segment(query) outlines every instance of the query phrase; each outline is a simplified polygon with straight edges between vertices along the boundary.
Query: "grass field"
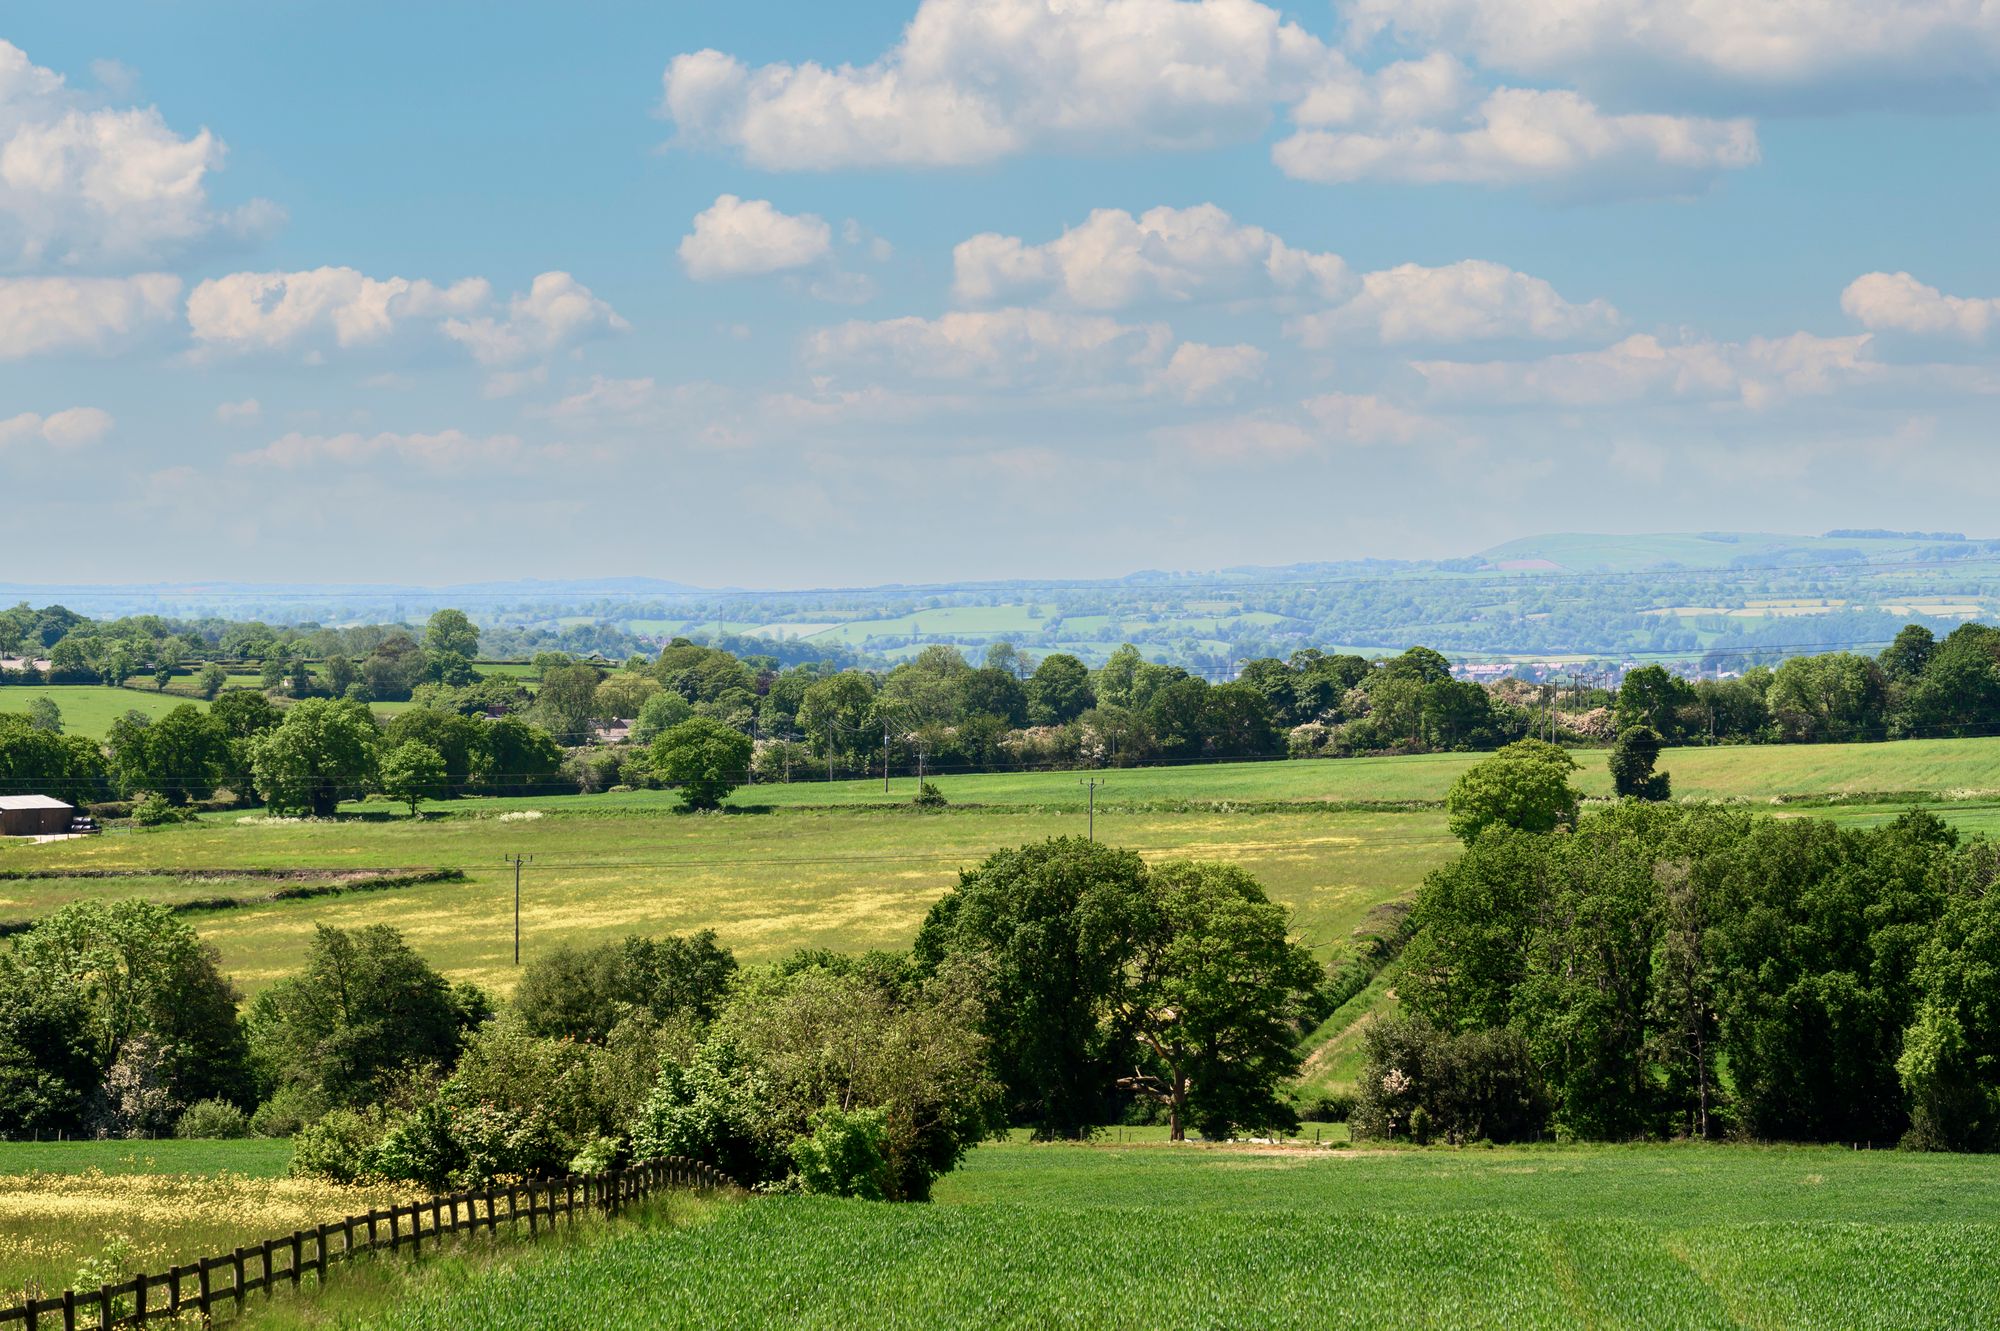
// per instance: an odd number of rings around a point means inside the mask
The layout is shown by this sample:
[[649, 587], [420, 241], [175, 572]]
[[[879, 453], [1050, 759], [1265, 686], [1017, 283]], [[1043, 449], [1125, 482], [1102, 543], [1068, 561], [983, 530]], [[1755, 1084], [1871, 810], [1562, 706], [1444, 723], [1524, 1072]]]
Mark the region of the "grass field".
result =
[[45, 696], [59, 707], [65, 732], [99, 738], [105, 735], [113, 722], [131, 710], [157, 717], [189, 702], [205, 710], [208, 704], [200, 699], [156, 691], [149, 682], [144, 688], [116, 688], [99, 685], [33, 685], [0, 687], [0, 712], [26, 712], [31, 699]]
[[1988, 1158], [1701, 1146], [1383, 1152], [994, 1145], [979, 1148], [925, 1206], [777, 1197], [714, 1205], [643, 1226], [610, 1226], [566, 1245], [512, 1251], [503, 1262], [447, 1256], [394, 1266], [345, 1290], [337, 1278], [320, 1299], [273, 1302], [252, 1324], [438, 1329], [661, 1327], [949, 1328], [1522, 1327], [1964, 1328], [1999, 1320], [2000, 1165]]

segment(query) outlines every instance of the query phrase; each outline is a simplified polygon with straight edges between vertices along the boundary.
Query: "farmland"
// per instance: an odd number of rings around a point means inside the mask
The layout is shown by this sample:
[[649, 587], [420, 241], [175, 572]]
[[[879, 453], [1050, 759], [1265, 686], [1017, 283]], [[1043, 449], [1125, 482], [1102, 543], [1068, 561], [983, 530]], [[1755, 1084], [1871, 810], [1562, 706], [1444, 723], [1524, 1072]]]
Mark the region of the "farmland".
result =
[[2000, 1252], [2000, 1174], [1987, 1159], [1804, 1149], [1678, 1146], [1378, 1152], [992, 1144], [978, 1148], [926, 1207], [813, 1198], [767, 1198], [706, 1208], [673, 1221], [603, 1230], [574, 1244], [514, 1253], [497, 1265], [448, 1256], [424, 1269], [403, 1265], [347, 1287], [337, 1279], [317, 1302], [274, 1302], [255, 1325], [343, 1324], [403, 1328], [597, 1327], [613, 1305], [626, 1323], [663, 1326], [1152, 1327], [1170, 1307], [1173, 1325], [1315, 1327], [1365, 1321], [1382, 1326], [1959, 1327], [1991, 1323], [2000, 1307], [1989, 1273]]
[[[328, 822], [273, 821], [256, 814], [214, 814], [188, 827], [114, 833], [78, 843], [0, 848], [0, 871], [121, 868], [159, 871], [145, 879], [0, 881], [0, 918], [27, 918], [80, 895], [147, 895], [166, 902], [241, 893], [238, 886], [186, 881], [175, 869], [461, 867], [466, 880], [258, 905], [191, 917], [250, 992], [294, 968], [315, 924], [392, 923], [449, 975], [512, 989], [513, 878], [502, 855], [534, 856], [523, 877], [523, 959], [550, 944], [712, 928], [747, 961], [766, 961], [805, 946], [851, 951], [905, 946], [931, 903], [993, 849], [1086, 830], [1086, 793], [1075, 772], [941, 776], [951, 807], [933, 814], [910, 809], [907, 778], [886, 798], [878, 781], [765, 785], [737, 791], [734, 813], [696, 818], [676, 813], [670, 792], [448, 802], [414, 822], [369, 804], [367, 817]], [[1476, 754], [1115, 770], [1097, 793], [1096, 836], [1155, 858], [1222, 858], [1251, 870], [1294, 915], [1299, 935], [1329, 959], [1372, 906], [1413, 892], [1425, 873], [1455, 851], [1437, 801]], [[1890, 817], [1911, 798], [1945, 799], [1935, 807], [1970, 831], [1999, 825], [2000, 779], [2000, 739], [1862, 745], [1726, 747], [1669, 751], [1664, 760], [1679, 795], [1750, 801], [1876, 798], [1811, 811], [1861, 823]], [[1601, 752], [1582, 752], [1580, 784], [1591, 794], [1609, 793]]]

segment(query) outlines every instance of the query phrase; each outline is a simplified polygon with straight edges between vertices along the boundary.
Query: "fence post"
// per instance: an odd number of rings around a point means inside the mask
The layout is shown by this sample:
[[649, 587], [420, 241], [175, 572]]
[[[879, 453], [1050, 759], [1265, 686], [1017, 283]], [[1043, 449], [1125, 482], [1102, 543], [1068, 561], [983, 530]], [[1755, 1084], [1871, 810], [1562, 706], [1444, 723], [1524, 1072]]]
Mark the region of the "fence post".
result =
[[421, 1233], [422, 1229], [420, 1204], [412, 1203], [410, 1207], [411, 1235], [413, 1258], [421, 1256]]
[[63, 1295], [63, 1315], [64, 1331], [75, 1331], [75, 1311], [73, 1291], [66, 1290]]
[[112, 1324], [112, 1303], [109, 1283], [101, 1286], [97, 1296], [100, 1331], [110, 1331]]
[[296, 1290], [301, 1283], [303, 1255], [303, 1231], [295, 1230], [291, 1238], [290, 1278], [292, 1284]]
[[[237, 1308], [240, 1313], [248, 1293], [245, 1288], [246, 1268], [246, 1249], [238, 1246], [232, 1255], [232, 1271], [234, 1283], [233, 1296]], [[267, 1247], [265, 1254], [265, 1265], [267, 1281], [269, 1268], [269, 1255]]]
[[182, 1281], [184, 1277], [184, 1268], [175, 1265], [169, 1271], [169, 1299], [168, 1312], [170, 1316], [177, 1318], [181, 1310], [182, 1302]]
[[205, 1323], [210, 1320], [212, 1305], [211, 1278], [211, 1258], [201, 1258], [198, 1264], [198, 1308]]
[[527, 1185], [528, 1219], [531, 1237], [538, 1236], [537, 1198], [538, 1186], [532, 1179]]
[[137, 1272], [135, 1276], [134, 1308], [133, 1319], [134, 1324], [143, 1326], [148, 1317], [148, 1295], [149, 1277], [143, 1272]]

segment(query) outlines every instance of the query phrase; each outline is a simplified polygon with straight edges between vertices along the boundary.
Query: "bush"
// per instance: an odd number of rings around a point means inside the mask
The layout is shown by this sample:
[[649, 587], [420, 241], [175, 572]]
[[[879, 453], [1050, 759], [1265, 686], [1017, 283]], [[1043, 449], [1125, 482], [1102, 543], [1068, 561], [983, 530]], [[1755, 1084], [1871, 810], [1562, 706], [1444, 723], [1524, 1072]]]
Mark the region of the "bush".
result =
[[885, 1152], [888, 1137], [886, 1109], [878, 1107], [844, 1111], [829, 1105], [811, 1116], [812, 1134], [796, 1137], [788, 1148], [801, 1192], [812, 1194], [883, 1200], [891, 1184], [891, 1167]]
[[131, 817], [140, 826], [153, 827], [193, 820], [197, 816], [194, 808], [177, 808], [158, 793], [147, 793], [132, 806]]
[[205, 1099], [190, 1105], [176, 1120], [174, 1131], [176, 1137], [184, 1139], [235, 1139], [250, 1136], [250, 1119], [241, 1108], [225, 1100]]
[[1334, 1092], [1314, 1098], [1300, 1107], [1300, 1117], [1302, 1121], [1320, 1123], [1344, 1123], [1349, 1121], [1355, 1109], [1356, 1096], [1349, 1092]]
[[251, 1114], [249, 1121], [249, 1130], [260, 1138], [289, 1138], [320, 1118], [328, 1108], [325, 1097], [312, 1088], [288, 1086], [278, 1089]]
[[353, 1183], [373, 1176], [377, 1129], [361, 1115], [352, 1110], [333, 1109], [295, 1135], [290, 1172], [297, 1177], [320, 1178], [339, 1183]]
[[1455, 1144], [1484, 1138], [1503, 1143], [1537, 1138], [1548, 1126], [1549, 1104], [1520, 1032], [1505, 1028], [1446, 1033], [1416, 1018], [1372, 1021], [1364, 1035], [1368, 1058], [1349, 1122], [1357, 1140], [1411, 1137], [1424, 1144], [1436, 1136]]
[[925, 808], [941, 808], [946, 806], [948, 801], [934, 784], [924, 780], [920, 785], [919, 791], [913, 801], [915, 805]]

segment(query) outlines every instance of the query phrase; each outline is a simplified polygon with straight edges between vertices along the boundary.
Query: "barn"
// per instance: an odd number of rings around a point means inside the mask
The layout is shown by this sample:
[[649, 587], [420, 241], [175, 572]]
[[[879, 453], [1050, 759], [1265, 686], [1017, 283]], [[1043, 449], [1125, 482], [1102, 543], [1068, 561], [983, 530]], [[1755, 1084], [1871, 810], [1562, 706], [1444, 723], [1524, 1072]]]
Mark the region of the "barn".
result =
[[71, 805], [51, 797], [38, 795], [0, 795], [0, 836], [22, 836], [61, 835], [69, 832], [75, 811]]

